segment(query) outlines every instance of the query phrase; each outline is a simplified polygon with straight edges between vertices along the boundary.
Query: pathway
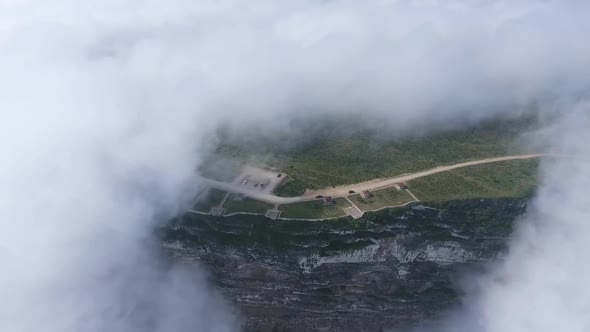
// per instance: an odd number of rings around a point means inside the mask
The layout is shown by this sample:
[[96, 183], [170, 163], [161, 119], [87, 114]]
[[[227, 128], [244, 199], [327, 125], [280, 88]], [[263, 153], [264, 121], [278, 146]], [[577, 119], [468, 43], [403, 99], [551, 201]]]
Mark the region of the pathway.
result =
[[324, 196], [341, 197], [348, 197], [350, 189], [356, 192], [361, 192], [365, 190], [373, 191], [388, 188], [393, 186], [397, 183], [404, 182], [427, 176], [460, 168], [478, 165], [505, 161], [538, 158], [544, 156], [544, 154], [528, 154], [524, 155], [518, 155], [489, 158], [450, 165], [437, 167], [427, 170], [395, 177], [373, 180], [354, 184], [346, 185], [323, 189], [307, 193], [303, 195], [294, 197], [281, 197], [271, 194], [255, 191], [245, 188], [238, 184], [223, 182], [205, 178], [202, 178], [205, 184], [222, 191], [238, 193], [250, 198], [276, 205], [287, 204], [317, 200], [316, 196], [320, 195]]

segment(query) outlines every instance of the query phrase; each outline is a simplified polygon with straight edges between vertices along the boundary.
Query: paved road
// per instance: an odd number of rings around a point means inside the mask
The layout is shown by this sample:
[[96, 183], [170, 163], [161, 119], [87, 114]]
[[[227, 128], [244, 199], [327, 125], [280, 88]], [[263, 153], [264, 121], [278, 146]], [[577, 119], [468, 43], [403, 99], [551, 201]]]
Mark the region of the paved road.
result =
[[240, 193], [247, 197], [272, 204], [287, 204], [310, 201], [316, 200], [317, 195], [337, 197], [346, 197], [350, 195], [348, 191], [352, 190], [359, 193], [365, 190], [373, 191], [388, 188], [399, 182], [405, 182], [427, 176], [460, 168], [483, 164], [514, 160], [537, 158], [544, 156], [543, 154], [527, 154], [525, 155], [519, 155], [490, 158], [460, 163], [446, 166], [442, 166], [427, 170], [406, 175], [382, 179], [377, 179], [365, 182], [323, 189], [307, 193], [301, 196], [293, 197], [281, 197], [266, 193], [259, 192], [247, 189], [238, 184], [229, 183], [203, 178], [204, 183], [212, 187], [224, 191], [236, 193]]

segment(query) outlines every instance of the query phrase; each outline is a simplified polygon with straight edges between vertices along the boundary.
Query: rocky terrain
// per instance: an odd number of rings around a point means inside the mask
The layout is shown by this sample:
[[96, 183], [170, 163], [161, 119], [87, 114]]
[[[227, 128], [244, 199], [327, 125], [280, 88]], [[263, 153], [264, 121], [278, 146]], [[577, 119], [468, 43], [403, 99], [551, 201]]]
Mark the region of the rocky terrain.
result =
[[475, 200], [451, 202], [439, 205], [415, 205], [401, 209], [388, 210], [370, 214], [359, 220], [347, 218], [328, 222], [271, 221], [258, 216], [237, 216], [229, 218], [219, 218], [187, 214], [161, 230], [162, 243], [174, 257], [200, 262], [208, 268], [219, 288], [240, 310], [244, 318], [244, 329], [252, 331], [376, 331], [387, 329], [398, 330], [424, 320], [436, 320], [438, 315], [460, 301], [460, 279], [502, 252], [515, 218], [526, 210], [526, 199], [507, 199], [503, 200]]

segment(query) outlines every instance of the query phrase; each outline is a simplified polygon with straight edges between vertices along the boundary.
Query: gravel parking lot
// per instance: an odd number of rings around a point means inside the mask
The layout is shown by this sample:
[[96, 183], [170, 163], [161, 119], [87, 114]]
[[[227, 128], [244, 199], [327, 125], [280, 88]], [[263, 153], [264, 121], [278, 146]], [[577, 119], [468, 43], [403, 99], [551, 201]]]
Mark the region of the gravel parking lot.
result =
[[232, 183], [246, 189], [252, 191], [268, 194], [272, 193], [280, 184], [286, 176], [286, 174], [274, 172], [251, 166], [242, 167], [240, 175]]

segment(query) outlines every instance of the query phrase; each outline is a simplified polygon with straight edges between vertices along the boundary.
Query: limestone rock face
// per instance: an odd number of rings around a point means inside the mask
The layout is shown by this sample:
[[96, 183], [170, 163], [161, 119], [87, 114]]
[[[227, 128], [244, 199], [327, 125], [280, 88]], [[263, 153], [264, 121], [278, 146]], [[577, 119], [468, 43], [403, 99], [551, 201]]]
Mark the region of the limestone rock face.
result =
[[378, 331], [383, 329], [407, 327], [426, 320], [434, 321], [446, 310], [458, 302], [462, 278], [501, 253], [516, 217], [526, 210], [526, 200], [475, 200], [452, 202], [439, 205], [415, 205], [407, 208], [368, 214], [361, 220], [346, 219], [324, 222], [273, 221], [257, 216], [238, 216], [227, 218], [186, 215], [162, 230], [162, 244], [175, 257], [200, 263], [210, 271], [214, 281], [227, 298], [237, 306], [243, 316], [245, 329], [253, 331]]

